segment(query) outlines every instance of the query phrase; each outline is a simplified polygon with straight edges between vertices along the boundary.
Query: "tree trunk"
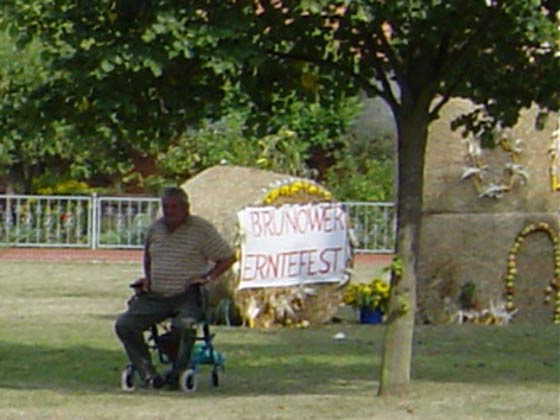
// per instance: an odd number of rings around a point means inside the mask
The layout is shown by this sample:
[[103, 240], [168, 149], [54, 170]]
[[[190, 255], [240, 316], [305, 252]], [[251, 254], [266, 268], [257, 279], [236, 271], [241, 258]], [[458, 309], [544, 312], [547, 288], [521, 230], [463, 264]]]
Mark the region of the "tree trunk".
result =
[[379, 395], [397, 394], [410, 381], [414, 320], [416, 305], [416, 259], [421, 220], [423, 188], [423, 175], [428, 123], [428, 107], [417, 103], [416, 106], [401, 109], [397, 118], [398, 134], [398, 174], [396, 254], [402, 262], [402, 275], [393, 275], [389, 310], [383, 348]]

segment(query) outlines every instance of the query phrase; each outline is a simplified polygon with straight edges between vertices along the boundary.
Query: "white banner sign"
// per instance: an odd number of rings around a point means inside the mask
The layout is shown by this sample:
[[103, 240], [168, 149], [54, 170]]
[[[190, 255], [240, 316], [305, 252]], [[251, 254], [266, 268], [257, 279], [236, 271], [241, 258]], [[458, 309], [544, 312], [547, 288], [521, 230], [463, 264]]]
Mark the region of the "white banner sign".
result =
[[348, 219], [340, 203], [321, 203], [320, 204], [286, 205], [278, 208], [272, 207], [251, 207], [241, 210], [238, 214], [241, 232], [240, 289], [251, 288], [290, 286], [310, 283], [342, 281], [349, 256], [348, 233]]

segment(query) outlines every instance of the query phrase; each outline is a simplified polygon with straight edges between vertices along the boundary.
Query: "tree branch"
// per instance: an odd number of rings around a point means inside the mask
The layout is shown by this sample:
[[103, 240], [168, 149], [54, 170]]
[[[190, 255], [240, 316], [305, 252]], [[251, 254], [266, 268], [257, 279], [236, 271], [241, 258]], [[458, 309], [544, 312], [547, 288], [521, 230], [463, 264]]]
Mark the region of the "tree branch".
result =
[[360, 88], [364, 89], [369, 96], [384, 96], [382, 90], [373, 85], [358, 74], [350, 70], [346, 67], [337, 63], [331, 61], [296, 53], [282, 53], [270, 50], [267, 50], [266, 53], [277, 58], [285, 59], [286, 60], [301, 61], [319, 66], [342, 72], [352, 77], [357, 83]]
[[[404, 77], [401, 71], [403, 67], [403, 60], [397, 55], [395, 51], [391, 46], [389, 40], [383, 27], [383, 25], [379, 25], [377, 28], [376, 34], [372, 34], [372, 38], [380, 41], [379, 50], [370, 48], [373, 58], [373, 62], [376, 68], [378, 75], [378, 77], [382, 84], [384, 89], [388, 93], [384, 97], [387, 101], [395, 113], [400, 106], [399, 100], [394, 93], [392, 86], [383, 67], [383, 59], [388, 59], [390, 66], [394, 71], [394, 75], [398, 85], [402, 87], [406, 86]], [[388, 22], [389, 29], [393, 30], [391, 26]], [[382, 53], [381, 57], [377, 54]]]
[[454, 52], [450, 48], [452, 35], [448, 35], [444, 36], [439, 46], [436, 61], [437, 65], [435, 69], [438, 81], [440, 78], [440, 74], [451, 73], [447, 63], [466, 63], [466, 66], [463, 64], [461, 72], [454, 72], [458, 76], [449, 83], [447, 88], [436, 105], [432, 109], [429, 115], [432, 120], [437, 118], [440, 110], [450, 99], [457, 88], [465, 78], [463, 75], [469, 74], [469, 68], [474, 65], [463, 59], [470, 50], [483, 35], [485, 31], [490, 30], [489, 25], [492, 17], [489, 13], [481, 22], [477, 30], [473, 31], [472, 35], [464, 40]]

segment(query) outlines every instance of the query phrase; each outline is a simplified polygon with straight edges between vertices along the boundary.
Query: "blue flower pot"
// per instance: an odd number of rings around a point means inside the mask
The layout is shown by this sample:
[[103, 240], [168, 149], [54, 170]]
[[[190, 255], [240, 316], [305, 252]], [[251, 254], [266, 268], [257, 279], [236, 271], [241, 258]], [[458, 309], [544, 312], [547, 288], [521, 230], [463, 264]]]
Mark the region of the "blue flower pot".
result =
[[361, 324], [378, 324], [382, 322], [382, 313], [379, 308], [373, 309], [367, 307], [363, 307], [359, 309], [359, 320]]

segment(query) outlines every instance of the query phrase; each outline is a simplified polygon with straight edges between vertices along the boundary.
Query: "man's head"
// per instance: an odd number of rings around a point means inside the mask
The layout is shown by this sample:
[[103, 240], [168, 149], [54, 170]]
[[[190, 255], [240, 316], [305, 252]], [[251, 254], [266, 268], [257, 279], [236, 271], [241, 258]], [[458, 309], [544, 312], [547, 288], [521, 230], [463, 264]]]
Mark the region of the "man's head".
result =
[[179, 226], [189, 215], [189, 203], [187, 194], [183, 189], [176, 187], [169, 187], [164, 190], [161, 199], [164, 218], [166, 226], [169, 230], [173, 230]]

